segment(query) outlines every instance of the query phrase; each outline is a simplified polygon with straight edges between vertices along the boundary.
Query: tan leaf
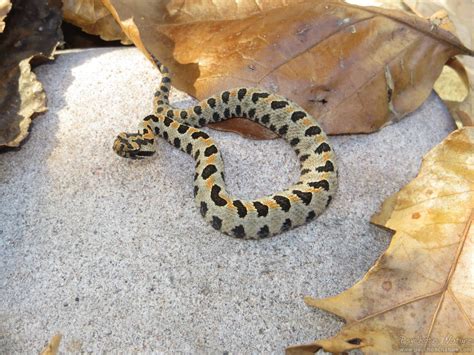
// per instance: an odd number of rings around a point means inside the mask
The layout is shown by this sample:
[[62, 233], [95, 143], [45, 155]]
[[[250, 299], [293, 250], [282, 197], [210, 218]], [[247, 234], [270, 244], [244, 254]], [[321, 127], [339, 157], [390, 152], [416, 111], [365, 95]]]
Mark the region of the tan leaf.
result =
[[[474, 58], [466, 57], [460, 57], [459, 61], [451, 62], [450, 68], [445, 67], [442, 74], [434, 86], [435, 90], [446, 103], [458, 126], [474, 126]], [[471, 17], [474, 12], [474, 2], [462, 0], [434, 0], [430, 1], [414, 0], [404, 0], [404, 3], [414, 12], [421, 16], [427, 17], [436, 12], [445, 11], [449, 17], [452, 24], [452, 32], [457, 34], [462, 42], [467, 46], [472, 47], [474, 39], [474, 22]]]
[[[305, 298], [307, 304], [332, 312], [345, 319], [347, 323], [337, 335], [330, 339], [320, 340], [306, 346], [316, 350], [320, 348], [333, 352], [340, 352], [358, 348], [370, 353], [402, 351], [407, 352], [435, 352], [474, 351], [474, 275], [473, 271], [474, 249], [474, 128], [466, 127], [452, 133], [440, 144], [425, 156], [419, 175], [399, 192], [392, 196], [383, 204], [381, 212], [373, 217], [372, 222], [396, 231], [389, 247], [363, 278], [351, 288], [336, 296], [323, 299]], [[301, 349], [297, 346], [288, 349], [296, 353]]]
[[84, 32], [95, 35], [99, 35], [103, 39], [109, 41], [116, 40], [120, 40], [122, 44], [130, 44], [131, 42], [114, 19], [110, 13], [100, 0], [63, 0], [63, 8], [64, 20], [76, 26], [81, 28]]
[[0, 33], [4, 31], [5, 25], [5, 24], [4, 20], [11, 8], [11, 2], [8, 0], [0, 0]]
[[54, 335], [51, 340], [45, 348], [41, 351], [40, 355], [56, 355], [58, 352], [60, 343], [62, 336], [62, 335], [58, 333], [59, 334]]
[[0, 148], [6, 148], [17, 147], [24, 138], [28, 135], [28, 131], [33, 115], [46, 110], [46, 97], [41, 84], [36, 79], [35, 74], [31, 72], [30, 63], [31, 58], [49, 58], [62, 38], [61, 28], [61, 14], [60, 5], [53, 5], [53, 0], [49, 3], [33, 0], [16, 0], [8, 16], [8, 24], [0, 42], [0, 93]]
[[243, 86], [258, 86], [284, 95], [297, 102], [317, 117], [327, 132], [332, 134], [345, 133], [371, 132], [401, 118], [421, 105], [428, 95], [445, 62], [455, 54], [474, 54], [462, 45], [455, 36], [428, 21], [403, 12], [372, 7], [360, 7], [339, 1], [292, 1], [286, 6], [282, 6], [283, 1], [246, 1], [220, 0], [195, 2], [182, 0], [149, 2], [102, 0], [121, 24], [137, 26], [131, 39], [141, 50], [145, 46], [170, 67], [176, 87], [200, 99], [230, 87]]

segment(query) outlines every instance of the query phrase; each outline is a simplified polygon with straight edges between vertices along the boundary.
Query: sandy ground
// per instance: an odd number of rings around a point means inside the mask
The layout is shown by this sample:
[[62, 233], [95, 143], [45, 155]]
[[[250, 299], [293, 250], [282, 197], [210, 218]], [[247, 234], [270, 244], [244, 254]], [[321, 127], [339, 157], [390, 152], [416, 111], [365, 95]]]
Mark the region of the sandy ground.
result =
[[[40, 66], [36, 71], [48, 95], [49, 111], [36, 119], [31, 136], [21, 150], [0, 155], [0, 353], [39, 351], [55, 332], [64, 334], [61, 350], [69, 352], [90, 351], [147, 351], [217, 353], [282, 352], [286, 346], [334, 335], [343, 323], [333, 315], [306, 307], [302, 296], [325, 297], [339, 293], [360, 279], [388, 245], [391, 233], [369, 224], [369, 218], [379, 207], [382, 201], [416, 176], [423, 155], [443, 139], [454, 127], [446, 110], [438, 98], [433, 94], [419, 110], [401, 122], [370, 135], [332, 137], [340, 171], [339, 190], [329, 209], [316, 221], [271, 239], [260, 241], [241, 241], [220, 234], [204, 222], [195, 207], [192, 195], [193, 159], [161, 141], [158, 155], [148, 160], [130, 161], [117, 157], [111, 149], [114, 136], [122, 130], [134, 130], [140, 119], [151, 111], [152, 94], [160, 76], [136, 49], [101, 49], [60, 56], [53, 64]], [[294, 153], [284, 141], [249, 141], [234, 134], [210, 131], [218, 142], [226, 164], [226, 176], [230, 191], [244, 198], [256, 197], [282, 189], [297, 179], [298, 167]], [[172, 102], [184, 107], [193, 101], [186, 95], [173, 90]]]

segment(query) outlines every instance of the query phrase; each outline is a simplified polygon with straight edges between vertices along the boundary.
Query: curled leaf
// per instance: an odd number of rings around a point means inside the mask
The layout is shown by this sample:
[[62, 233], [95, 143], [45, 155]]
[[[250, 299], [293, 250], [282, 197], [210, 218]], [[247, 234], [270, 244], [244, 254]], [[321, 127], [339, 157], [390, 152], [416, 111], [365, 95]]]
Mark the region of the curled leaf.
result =
[[102, 39], [107, 41], [120, 40], [122, 44], [130, 44], [131, 42], [114, 19], [110, 13], [100, 0], [63, 0], [63, 10], [64, 20], [80, 28], [85, 32], [90, 34], [99, 35]]
[[124, 28], [134, 27], [132, 41], [141, 49], [148, 48], [170, 68], [173, 75], [174, 85], [199, 99], [203, 99], [226, 88], [240, 86], [258, 86], [281, 94], [297, 102], [316, 117], [329, 134], [371, 132], [400, 119], [420, 106], [429, 94], [446, 61], [457, 54], [473, 54], [451, 33], [427, 20], [399, 11], [351, 5], [340, 1], [319, 1], [291, 2], [285, 7], [279, 2], [268, 2], [280, 7], [256, 7], [255, 1], [236, 2], [228, 0], [204, 1], [197, 6], [182, 1], [132, 2], [112, 0], [103, 1]]
[[63, 36], [60, 29], [61, 19], [61, 11], [59, 6], [33, 0], [16, 0], [7, 18], [7, 24], [5, 32], [1, 34], [0, 51], [0, 107], [0, 147], [17, 147], [23, 139], [27, 136], [32, 116], [36, 113], [46, 111], [46, 97], [41, 84], [36, 79], [35, 74], [31, 72], [30, 63], [31, 59], [38, 56], [45, 57], [50, 57]]
[[[359, 348], [367, 352], [381, 353], [398, 351], [415, 353], [434, 352], [468, 352], [473, 350], [474, 328], [474, 275], [472, 271], [472, 262], [474, 255], [474, 128], [467, 127], [451, 133], [445, 140], [426, 155], [418, 176], [399, 192], [392, 196], [383, 204], [381, 212], [373, 217], [372, 222], [396, 231], [389, 247], [363, 278], [351, 288], [336, 296], [323, 299], [305, 298], [307, 304], [335, 313], [347, 321], [345, 327], [333, 338], [318, 341], [305, 346], [314, 349], [322, 348], [327, 351], [338, 352]], [[294, 352], [299, 350], [297, 346], [289, 349]]]
[[[442, 74], [433, 87], [446, 104], [456, 122], [458, 127], [467, 126], [474, 126], [474, 58], [466, 57], [460, 57], [459, 60], [450, 60], [444, 69]], [[472, 47], [474, 36], [474, 23], [472, 20], [472, 13], [474, 13], [474, 4], [472, 1], [456, 0], [433, 0], [428, 2], [420, 0], [404, 0], [404, 2], [412, 11], [420, 16], [428, 17], [432, 14], [444, 14], [446, 23], [448, 23], [447, 29], [459, 36], [460, 40], [466, 45]], [[446, 19], [449, 15], [449, 21]]]

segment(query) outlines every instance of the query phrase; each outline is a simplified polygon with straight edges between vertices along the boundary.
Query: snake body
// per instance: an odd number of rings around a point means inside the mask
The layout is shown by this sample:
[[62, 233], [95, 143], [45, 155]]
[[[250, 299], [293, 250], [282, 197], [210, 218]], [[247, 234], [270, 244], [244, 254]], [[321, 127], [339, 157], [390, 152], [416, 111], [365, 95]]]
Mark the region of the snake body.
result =
[[[158, 136], [195, 158], [194, 193], [195, 201], [202, 216], [213, 228], [236, 238], [251, 239], [261, 239], [283, 232], [311, 221], [327, 207], [336, 188], [337, 178], [334, 155], [326, 136], [314, 118], [299, 106], [283, 97], [257, 88], [234, 88], [208, 98], [193, 107], [186, 109], [176, 109], [171, 106], [168, 99], [171, 83], [168, 69], [152, 56], [155, 64], [162, 73], [162, 79], [154, 100], [154, 114], [146, 116], [141, 123], [137, 133], [120, 133], [116, 139], [113, 147], [116, 153], [123, 157], [138, 158], [152, 155], [155, 151], [155, 138]], [[254, 200], [241, 200], [227, 193], [225, 185], [223, 160], [213, 139], [199, 128], [213, 122], [218, 122], [233, 117], [243, 117], [254, 121], [272, 130], [292, 146], [300, 162], [300, 180], [283, 191]]]

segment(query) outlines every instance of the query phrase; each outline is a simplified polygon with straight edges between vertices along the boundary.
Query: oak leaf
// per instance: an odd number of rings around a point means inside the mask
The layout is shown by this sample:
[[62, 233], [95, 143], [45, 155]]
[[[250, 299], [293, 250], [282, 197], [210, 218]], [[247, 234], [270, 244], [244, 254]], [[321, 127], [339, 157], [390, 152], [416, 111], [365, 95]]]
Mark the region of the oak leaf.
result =
[[396, 231], [389, 247], [363, 278], [351, 288], [338, 295], [324, 299], [305, 298], [306, 304], [329, 311], [345, 319], [347, 323], [335, 337], [308, 344], [287, 348], [287, 354], [302, 354], [323, 348], [327, 351], [338, 352], [359, 349], [369, 352], [435, 352], [474, 351], [474, 275], [473, 271], [474, 243], [474, 128], [466, 127], [452, 133], [440, 144], [425, 156], [418, 176], [400, 191], [385, 201], [380, 212], [372, 218], [372, 222]]
[[285, 7], [283, 1], [255, 1], [211, 0], [196, 2], [182, 0], [149, 2], [135, 1], [102, 0], [137, 47], [145, 51], [145, 46], [171, 69], [175, 86], [200, 99], [230, 87], [243, 86], [258, 86], [281, 94], [297, 102], [315, 116], [329, 134], [371, 132], [400, 119], [420, 106], [429, 94], [446, 61], [457, 54], [474, 54], [451, 33], [422, 18], [399, 11], [351, 5], [340, 1], [287, 1]]

